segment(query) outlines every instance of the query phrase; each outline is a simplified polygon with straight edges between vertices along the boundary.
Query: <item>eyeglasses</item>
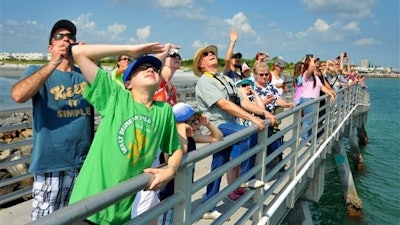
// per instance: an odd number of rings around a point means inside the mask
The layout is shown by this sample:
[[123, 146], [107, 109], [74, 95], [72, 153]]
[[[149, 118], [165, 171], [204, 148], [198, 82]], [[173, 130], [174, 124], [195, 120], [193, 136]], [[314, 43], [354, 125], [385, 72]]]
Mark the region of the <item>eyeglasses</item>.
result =
[[120, 58], [118, 61], [124, 60], [125, 61], [129, 61], [131, 60], [127, 57], [122, 57], [124, 58]]
[[210, 52], [204, 52], [201, 54], [205, 57], [209, 55], [210, 54], [214, 55], [216, 54], [212, 51], [208, 51]]
[[268, 73], [258, 73], [259, 76], [268, 76]]
[[55, 40], [61, 40], [65, 37], [69, 38], [67, 39], [73, 40], [75, 41], [76, 39], [75, 35], [74, 35], [70, 33], [57, 33], [55, 36], [54, 34], [52, 38]]
[[198, 125], [199, 124], [199, 120], [197, 118], [195, 119], [185, 121], [186, 124], [191, 125]]
[[138, 66], [136, 70], [137, 71], [144, 71], [149, 69], [150, 67], [154, 72], [159, 73], [161, 73], [159, 72], [161, 71], [154, 66], [150, 64], [143, 64], [139, 66]]

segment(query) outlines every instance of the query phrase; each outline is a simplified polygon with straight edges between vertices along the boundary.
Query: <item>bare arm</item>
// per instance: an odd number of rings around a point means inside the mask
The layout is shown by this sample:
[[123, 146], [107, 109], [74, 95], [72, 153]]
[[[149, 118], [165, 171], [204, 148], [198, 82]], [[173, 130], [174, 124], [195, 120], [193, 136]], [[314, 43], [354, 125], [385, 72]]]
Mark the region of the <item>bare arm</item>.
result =
[[51, 60], [47, 64], [43, 66], [38, 70], [30, 75], [19, 81], [13, 86], [11, 92], [11, 96], [15, 102], [20, 103], [24, 103], [37, 93], [39, 90], [57, 67], [63, 70], [67, 70], [73, 68], [73, 63], [72, 59], [68, 53], [68, 45], [64, 43], [56, 46], [49, 46], [48, 49], [51, 54]]
[[248, 99], [243, 99], [241, 102], [241, 106], [246, 110], [249, 112], [254, 113], [254, 114], [263, 116], [271, 121], [271, 125], [272, 124], [276, 122], [276, 117], [266, 110], [265, 111], [265, 107], [260, 107], [252, 102]]
[[238, 34], [236, 30], [234, 28], [230, 33], [230, 43], [228, 49], [226, 53], [225, 60], [224, 70], [225, 72], [230, 70], [230, 60], [232, 59], [232, 55], [234, 47], [238, 39]]
[[173, 179], [176, 174], [178, 168], [183, 157], [183, 153], [181, 149], [177, 149], [170, 157], [169, 155], [167, 166], [162, 168], [148, 168], [144, 169], [145, 174], [146, 173], [150, 173], [154, 175], [153, 179], [150, 183], [147, 189], [148, 190], [156, 190], [160, 188], [170, 181], [172, 179]]
[[332, 93], [334, 92], [332, 92], [324, 86], [322, 86], [321, 89], [324, 93], [329, 95], [330, 97], [330, 102], [333, 103], [335, 102], [335, 95]]
[[[188, 144], [186, 132], [186, 128], [187, 124], [183, 123], [177, 123], [176, 125], [179, 138], [181, 146], [181, 147], [183, 154], [186, 154], [188, 149]], [[167, 159], [170, 157], [166, 154], [165, 154]]]
[[157, 43], [146, 43], [148, 44], [132, 45], [94, 45], [77, 45], [72, 48], [73, 57], [80, 68], [87, 81], [91, 84], [94, 80], [97, 73], [98, 68], [94, 61], [109, 56], [124, 55], [128, 55], [136, 58], [144, 54], [153, 54], [162, 52], [164, 50], [164, 46]]
[[[251, 121], [258, 126], [260, 130], [262, 130], [266, 127], [264, 121], [256, 117], [255, 117], [241, 107], [230, 101], [225, 99], [221, 99], [216, 102], [217, 106], [223, 110], [227, 112], [236, 117], [242, 118], [242, 119]], [[247, 99], [248, 102], [255, 107], [259, 108], [259, 113], [257, 113], [262, 115], [261, 109], [256, 106]], [[241, 102], [246, 101], [246, 97], [245, 99]]]
[[38, 70], [32, 74], [19, 81], [13, 86], [11, 91], [11, 95], [14, 101], [18, 103], [24, 103], [37, 93], [55, 69], [56, 65], [51, 62], [43, 66]]
[[192, 137], [195, 139], [196, 143], [210, 143], [218, 141], [222, 139], [223, 137], [223, 133], [218, 129], [220, 128], [216, 127], [213, 123], [212, 124], [206, 116], [200, 116], [199, 120], [199, 124], [205, 126], [210, 132], [211, 133], [207, 135], [197, 134], [196, 134]]
[[282, 107], [287, 108], [292, 108], [294, 107], [294, 103], [292, 102], [287, 102], [281, 98], [278, 98], [276, 101], [277, 104]]
[[310, 59], [310, 64], [306, 71], [303, 73], [303, 77], [304, 75], [308, 80], [311, 75], [312, 75], [315, 68], [315, 63], [313, 59], [311, 61]]

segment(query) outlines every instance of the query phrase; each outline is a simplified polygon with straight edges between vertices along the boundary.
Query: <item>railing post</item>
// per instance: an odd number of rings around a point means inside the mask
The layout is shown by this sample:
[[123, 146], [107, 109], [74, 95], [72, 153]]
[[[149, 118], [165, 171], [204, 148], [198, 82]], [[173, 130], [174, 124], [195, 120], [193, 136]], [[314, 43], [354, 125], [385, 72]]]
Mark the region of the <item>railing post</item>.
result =
[[[256, 154], [256, 158], [255, 165], [266, 165], [267, 149], [265, 145], [268, 135], [268, 126], [266, 126], [266, 128], [262, 131], [258, 131], [257, 145], [260, 145], [265, 146], [265, 150], [261, 151]], [[253, 224], [254, 224], [258, 223], [263, 216], [263, 201], [262, 201], [264, 193], [264, 188], [258, 188], [253, 199], [255, 204], [259, 207], [258, 208], [254, 213], [252, 216]], [[265, 178], [267, 172], [266, 170], [267, 166], [262, 166], [262, 167], [261, 171], [256, 174], [256, 178], [261, 180], [266, 183]]]
[[182, 225], [191, 225], [191, 213], [192, 209], [191, 201], [193, 178], [193, 171], [194, 166], [192, 162], [185, 167], [180, 167], [177, 172], [174, 182], [175, 189], [175, 193], [179, 192], [184, 194], [184, 201], [177, 205], [173, 210], [174, 219], [173, 224]]

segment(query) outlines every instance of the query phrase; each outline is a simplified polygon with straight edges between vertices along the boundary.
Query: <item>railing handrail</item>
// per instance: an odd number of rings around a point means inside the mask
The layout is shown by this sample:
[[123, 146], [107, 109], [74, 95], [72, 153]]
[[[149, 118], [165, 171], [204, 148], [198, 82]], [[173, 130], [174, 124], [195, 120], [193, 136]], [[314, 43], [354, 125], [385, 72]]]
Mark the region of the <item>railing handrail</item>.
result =
[[[289, 182], [285, 183], [281, 193], [275, 196], [264, 212], [262, 207], [264, 200], [271, 196], [272, 192], [279, 184], [274, 183], [269, 190], [258, 189], [252, 190], [242, 198], [229, 210], [222, 217], [214, 222], [221, 225], [231, 214], [252, 197], [257, 196], [263, 198], [252, 198], [255, 203], [242, 218], [243, 221], [253, 218], [254, 222], [263, 221], [269, 221], [277, 209], [288, 197], [307, 170], [323, 152], [332, 140], [337, 138], [337, 134], [354, 112], [359, 105], [368, 106], [369, 94], [357, 86], [353, 86], [349, 88], [339, 90], [336, 104], [326, 106], [327, 112], [325, 126], [331, 126], [329, 131], [324, 134], [325, 140], [318, 145], [314, 145], [302, 155], [310, 154], [302, 165], [295, 163], [297, 156], [301, 158], [300, 149], [304, 148], [297, 142], [297, 138], [302, 135], [297, 131], [301, 122], [301, 110], [308, 105], [315, 105], [319, 109], [319, 102], [323, 99], [330, 100], [325, 96], [315, 99], [305, 104], [283, 112], [276, 117], [281, 120], [288, 119], [292, 117], [300, 119], [280, 130], [285, 136], [292, 131], [292, 137], [274, 153], [267, 156], [263, 148], [281, 136], [275, 135], [267, 139], [265, 131], [261, 132], [254, 126], [248, 128], [226, 137], [221, 141], [203, 146], [185, 156], [175, 178], [176, 186], [175, 194], [151, 210], [131, 220], [126, 224], [145, 224], [166, 211], [174, 206], [174, 212], [180, 220], [175, 224], [190, 224], [199, 219], [204, 212], [208, 211], [232, 191], [236, 185], [242, 183], [254, 174], [261, 179], [263, 174], [267, 177], [272, 177], [279, 168], [275, 167], [267, 173], [264, 165], [272, 161], [275, 156], [290, 148], [291, 151], [279, 165], [294, 162], [284, 174], [293, 177]], [[82, 219], [123, 198], [134, 194], [145, 187], [152, 177], [147, 174], [141, 174], [126, 181], [115, 187], [83, 200], [59, 210], [29, 224], [67, 224]], [[200, 178], [192, 183], [190, 178], [195, 164], [208, 157], [213, 153], [257, 132], [259, 132], [259, 143], [250, 150], [224, 165], [207, 176]], [[255, 153], [258, 161], [264, 164], [257, 164], [252, 170], [245, 174], [229, 186], [224, 188], [210, 201], [203, 204], [201, 208], [191, 204], [191, 196], [205, 186], [215, 177], [220, 176], [230, 169], [241, 163]], [[318, 142], [315, 133], [311, 138], [314, 144]], [[253, 216], [256, 211], [263, 212], [257, 217]], [[313, 121], [313, 128], [317, 128], [318, 121]], [[316, 118], [319, 110], [310, 115]], [[350, 102], [351, 98], [357, 102]], [[361, 98], [355, 98], [361, 94]]]

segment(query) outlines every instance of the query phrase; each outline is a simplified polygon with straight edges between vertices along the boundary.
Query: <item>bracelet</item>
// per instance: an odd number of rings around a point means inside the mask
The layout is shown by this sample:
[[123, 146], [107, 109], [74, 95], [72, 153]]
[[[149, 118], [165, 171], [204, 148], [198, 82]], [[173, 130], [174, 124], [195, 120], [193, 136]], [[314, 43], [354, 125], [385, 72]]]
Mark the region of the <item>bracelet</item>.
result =
[[49, 63], [47, 63], [56, 67], [62, 62], [62, 59], [59, 59], [59, 60], [55, 62], [49, 61]]

